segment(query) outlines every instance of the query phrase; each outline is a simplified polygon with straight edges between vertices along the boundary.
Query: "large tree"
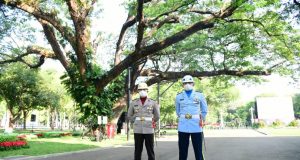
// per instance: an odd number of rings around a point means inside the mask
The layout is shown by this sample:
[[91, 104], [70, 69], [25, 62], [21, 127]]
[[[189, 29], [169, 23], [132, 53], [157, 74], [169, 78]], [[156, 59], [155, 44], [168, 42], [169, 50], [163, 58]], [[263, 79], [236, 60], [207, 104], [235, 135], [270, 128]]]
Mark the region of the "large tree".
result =
[[[92, 14], [97, 8], [98, 0], [42, 0], [38, 1], [32, 0], [0, 0], [1, 11], [7, 16], [13, 10], [22, 10], [26, 18], [32, 18], [40, 24], [45, 37], [48, 42], [49, 46], [27, 44], [25, 53], [11, 54], [3, 51], [1, 63], [8, 63], [18, 61], [22, 61], [33, 67], [41, 66], [45, 58], [57, 59], [67, 71], [65, 82], [84, 113], [89, 114], [96, 108], [100, 108], [100, 112], [92, 112], [96, 114], [107, 114], [107, 105], [115, 104], [115, 112], [123, 109], [117, 106], [124, 106], [124, 92], [118, 84], [124, 79], [124, 75], [112, 82], [129, 67], [133, 69], [131, 90], [134, 88], [134, 81], [139, 75], [153, 76], [146, 82], [150, 85], [165, 80], [175, 80], [187, 74], [197, 77], [217, 76], [224, 75], [235, 76], [258, 75], [268, 75], [275, 70], [287, 72], [295, 71], [295, 64], [299, 59], [298, 33], [287, 23], [281, 18], [281, 0], [259, 0], [249, 1], [245, 0], [217, 1], [175, 0], [166, 1], [162, 0], [126, 0], [126, 7], [128, 11], [128, 15], [115, 42], [114, 62], [108, 71], [103, 70], [102, 64], [95, 64], [94, 60], [97, 53], [102, 51], [97, 49], [98, 44], [105, 41], [98, 41], [106, 37], [91, 36], [91, 25], [101, 14], [96, 15]], [[41, 60], [36, 64], [29, 64], [22, 59], [29, 54], [35, 54]], [[9, 19], [3, 15], [1, 19]], [[149, 60], [154, 62], [149, 64]], [[287, 70], [290, 66], [292, 70]]]

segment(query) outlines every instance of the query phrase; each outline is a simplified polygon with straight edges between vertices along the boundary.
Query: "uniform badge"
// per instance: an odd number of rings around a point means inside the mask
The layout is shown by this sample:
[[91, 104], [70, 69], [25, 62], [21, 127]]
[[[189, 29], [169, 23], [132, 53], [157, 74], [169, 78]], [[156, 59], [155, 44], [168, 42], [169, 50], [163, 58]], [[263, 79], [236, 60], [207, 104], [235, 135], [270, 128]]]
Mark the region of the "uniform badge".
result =
[[152, 113], [153, 110], [153, 106], [148, 106], [147, 109], [148, 113]]

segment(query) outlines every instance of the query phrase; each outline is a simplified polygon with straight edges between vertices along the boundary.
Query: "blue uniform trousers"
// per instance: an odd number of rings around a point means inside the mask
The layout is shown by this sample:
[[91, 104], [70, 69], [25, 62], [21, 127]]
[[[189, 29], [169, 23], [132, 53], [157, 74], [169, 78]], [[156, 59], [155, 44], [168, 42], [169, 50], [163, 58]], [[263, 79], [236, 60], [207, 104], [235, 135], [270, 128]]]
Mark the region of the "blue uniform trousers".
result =
[[193, 146], [195, 155], [195, 159], [198, 160], [204, 160], [204, 156], [202, 151], [203, 147], [203, 132], [193, 133], [178, 132], [178, 136], [179, 140], [178, 142], [179, 148], [179, 160], [187, 160], [188, 155], [189, 141], [190, 135], [191, 137]]

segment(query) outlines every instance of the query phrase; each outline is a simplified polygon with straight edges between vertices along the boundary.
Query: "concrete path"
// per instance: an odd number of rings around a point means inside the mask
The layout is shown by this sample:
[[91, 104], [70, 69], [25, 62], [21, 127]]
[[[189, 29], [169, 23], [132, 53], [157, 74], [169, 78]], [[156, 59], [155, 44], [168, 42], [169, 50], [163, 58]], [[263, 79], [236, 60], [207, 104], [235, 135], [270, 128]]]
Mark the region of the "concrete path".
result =
[[[207, 132], [207, 136], [205, 140], [206, 144], [205, 159], [208, 160], [300, 160], [300, 137], [270, 137], [252, 130], [233, 131], [236, 135], [235, 137], [223, 130], [224, 137], [218, 136], [220, 134], [215, 134]], [[88, 150], [90, 151], [82, 151], [70, 153], [56, 154], [37, 157], [17, 158], [19, 160], [65, 160], [133, 160], [134, 149], [133, 145], [128, 145], [126, 146], [122, 146], [111, 148]], [[157, 160], [178, 160], [178, 149], [176, 136], [172, 136], [167, 138], [161, 138], [156, 148], [155, 148]], [[192, 146], [190, 143], [189, 152], [189, 156], [188, 160], [195, 160]], [[146, 150], [144, 148], [142, 160], [147, 160]]]

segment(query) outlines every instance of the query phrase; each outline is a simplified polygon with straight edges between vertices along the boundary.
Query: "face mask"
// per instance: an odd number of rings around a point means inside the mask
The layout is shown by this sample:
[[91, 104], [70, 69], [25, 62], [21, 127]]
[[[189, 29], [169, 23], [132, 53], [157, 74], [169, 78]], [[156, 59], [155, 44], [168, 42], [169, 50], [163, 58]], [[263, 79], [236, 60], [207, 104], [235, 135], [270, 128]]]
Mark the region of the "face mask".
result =
[[146, 97], [147, 97], [147, 92], [143, 90], [139, 92], [140, 97], [143, 97], [141, 98]]
[[184, 86], [184, 90], [187, 91], [189, 91], [193, 89], [193, 85], [191, 84], [185, 84]]

